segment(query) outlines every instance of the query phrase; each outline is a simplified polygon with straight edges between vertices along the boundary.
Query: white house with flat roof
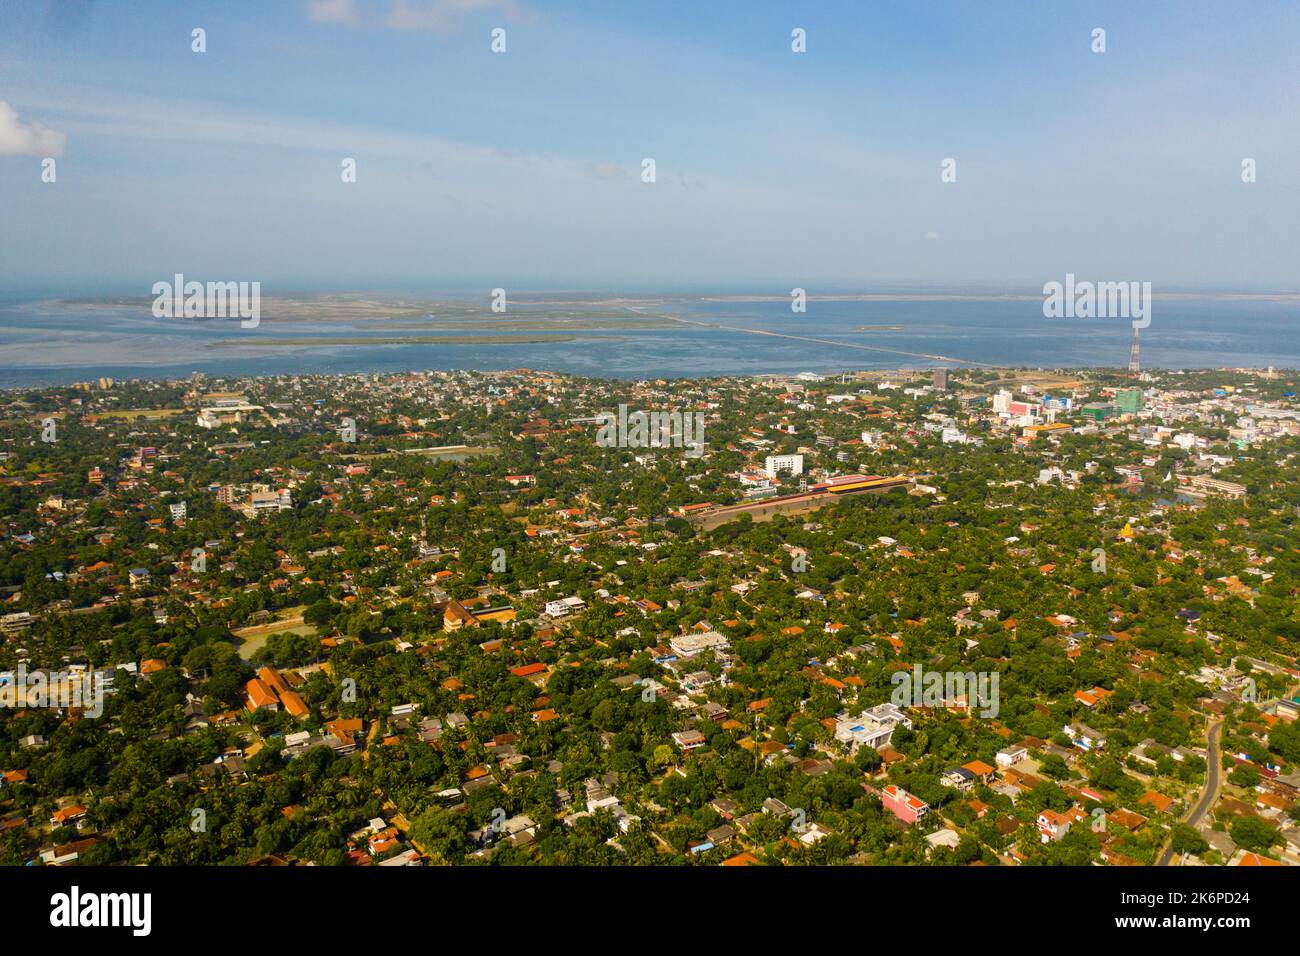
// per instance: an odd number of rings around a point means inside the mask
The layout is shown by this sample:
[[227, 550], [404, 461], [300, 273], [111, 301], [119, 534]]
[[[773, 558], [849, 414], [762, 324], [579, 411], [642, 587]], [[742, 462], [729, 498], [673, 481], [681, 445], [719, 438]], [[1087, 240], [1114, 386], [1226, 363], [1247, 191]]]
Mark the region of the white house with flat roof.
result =
[[715, 631], [685, 634], [671, 639], [668, 644], [678, 658], [689, 659], [707, 650], [717, 651], [729, 647], [729, 642], [726, 637]]
[[864, 711], [856, 716], [836, 718], [835, 738], [847, 746], [851, 753], [855, 753], [862, 745], [878, 749], [889, 744], [895, 727], [901, 724], [912, 728], [912, 721], [893, 703], [887, 702]]
[[582, 598], [573, 596], [547, 602], [544, 613], [549, 617], [558, 618], [580, 612], [586, 608], [586, 603]]

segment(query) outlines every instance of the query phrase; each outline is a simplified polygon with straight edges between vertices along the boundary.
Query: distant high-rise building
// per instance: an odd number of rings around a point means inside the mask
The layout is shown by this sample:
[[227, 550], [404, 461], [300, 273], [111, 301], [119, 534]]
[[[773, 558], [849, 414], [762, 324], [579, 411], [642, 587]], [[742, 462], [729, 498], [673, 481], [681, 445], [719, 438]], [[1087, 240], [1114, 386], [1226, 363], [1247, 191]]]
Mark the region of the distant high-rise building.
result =
[[770, 479], [775, 479], [779, 472], [787, 471], [796, 476], [803, 474], [804, 458], [799, 454], [786, 455], [767, 456], [765, 464], [765, 472]]
[[1131, 348], [1128, 368], [1129, 372], [1136, 375], [1140, 372], [1139, 349], [1139, 329], [1135, 324], [1133, 340]]
[[946, 391], [948, 387], [948, 382], [949, 370], [945, 367], [940, 367], [933, 370], [933, 387], [938, 390]]

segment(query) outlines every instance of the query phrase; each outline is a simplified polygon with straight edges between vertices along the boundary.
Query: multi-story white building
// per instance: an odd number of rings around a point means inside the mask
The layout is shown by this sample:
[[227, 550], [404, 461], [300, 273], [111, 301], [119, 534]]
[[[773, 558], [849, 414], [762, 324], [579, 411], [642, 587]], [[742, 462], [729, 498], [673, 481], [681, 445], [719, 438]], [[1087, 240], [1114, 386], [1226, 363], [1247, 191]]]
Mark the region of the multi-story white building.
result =
[[287, 489], [280, 489], [276, 491], [255, 491], [251, 494], [245, 510], [250, 516], [269, 512], [291, 510], [293, 506], [291, 492]]
[[997, 765], [1001, 767], [1010, 767], [1029, 756], [1026, 748], [1019, 746], [1011, 746], [997, 752], [995, 758]]
[[856, 716], [845, 717], [836, 719], [835, 738], [846, 745], [854, 753], [863, 745], [878, 749], [889, 744], [895, 727], [900, 724], [910, 728], [913, 722], [893, 703], [886, 702], [864, 711]]
[[547, 602], [545, 609], [545, 613], [548, 617], [557, 618], [580, 612], [586, 608], [586, 603], [581, 597], [573, 596]]
[[1245, 496], [1247, 491], [1246, 487], [1240, 484], [1210, 477], [1203, 475], [1195, 475], [1190, 478], [1188, 484], [1192, 490], [1204, 493], [1212, 493], [1221, 494], [1231, 498], [1240, 498]]
[[769, 478], [775, 479], [780, 472], [787, 471], [796, 476], [803, 474], [804, 459], [802, 454], [767, 456], [765, 464], [765, 472]]

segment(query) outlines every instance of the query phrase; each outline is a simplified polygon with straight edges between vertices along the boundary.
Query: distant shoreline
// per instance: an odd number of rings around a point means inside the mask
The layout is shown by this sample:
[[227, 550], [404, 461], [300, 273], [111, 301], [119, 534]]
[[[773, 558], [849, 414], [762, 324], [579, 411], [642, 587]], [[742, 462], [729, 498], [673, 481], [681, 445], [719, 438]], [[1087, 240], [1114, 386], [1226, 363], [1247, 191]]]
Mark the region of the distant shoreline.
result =
[[252, 337], [245, 339], [222, 339], [205, 345], [210, 349], [235, 348], [292, 347], [329, 347], [353, 345], [371, 346], [390, 345], [519, 345], [565, 342], [594, 338], [613, 339], [617, 336], [589, 336], [558, 334], [552, 335], [543, 334], [539, 335], [495, 335], [473, 336], [447, 335], [375, 337], [371, 336], [345, 337], [311, 337], [268, 339]]
[[[789, 302], [789, 293], [742, 293], [730, 294], [650, 291], [630, 294], [555, 293], [521, 290], [507, 295], [507, 313], [489, 313], [490, 295], [486, 288], [478, 297], [464, 292], [453, 295], [370, 292], [281, 293], [267, 292], [262, 294], [263, 316], [288, 320], [306, 317], [306, 311], [323, 310], [327, 313], [309, 316], [318, 320], [417, 319], [464, 318], [464, 315], [428, 315], [430, 309], [461, 313], [466, 309], [480, 311], [495, 319], [518, 318], [509, 312], [509, 307], [525, 308], [594, 307], [613, 309], [677, 302], [742, 303]], [[807, 302], [951, 302], [1032, 301], [1044, 298], [1040, 291], [975, 292], [918, 290], [910, 292], [806, 293]], [[153, 302], [152, 296], [36, 296], [8, 301], [4, 305], [58, 305], [79, 309], [139, 307], [148, 312]], [[1300, 304], [1300, 290], [1233, 291], [1157, 290], [1152, 297], [1163, 300], [1290, 301]]]
[[[1036, 379], [1044, 383], [1049, 379], [1087, 375], [1099, 377], [1129, 375], [1127, 368], [1115, 366], [1064, 366], [1048, 370], [1035, 366], [983, 366], [974, 370], [1000, 373], [1002, 378], [980, 383], [983, 388], [1002, 387], [1018, 381]], [[211, 373], [210, 378], [253, 381], [286, 377], [347, 379], [361, 375], [397, 376], [428, 373], [440, 371], [414, 366], [409, 368], [374, 371]], [[846, 368], [840, 371], [814, 373], [824, 380], [845, 376], [862, 377], [861, 381], [926, 378], [933, 366], [901, 366], [894, 368]], [[485, 375], [496, 373], [514, 374], [521, 372], [595, 381], [632, 381], [633, 377], [614, 375], [593, 375], [553, 369], [503, 365], [497, 368], [467, 368], [462, 371]], [[724, 373], [688, 375], [664, 379], [677, 382], [732, 381], [765, 381], [793, 379], [804, 373], [755, 371], [743, 374]], [[1263, 375], [1269, 370], [1264, 367], [1200, 366], [1173, 368], [1154, 367], [1150, 372], [1177, 375], [1220, 373]], [[129, 378], [115, 379], [120, 385], [132, 382], [156, 384], [189, 383], [189, 376], [149, 375], [134, 375]], [[75, 383], [70, 380], [62, 383], [53, 382], [18, 385], [0, 385], [0, 394], [24, 392], [40, 388], [72, 388]], [[168, 409], [140, 412], [98, 413], [97, 417], [127, 418], [140, 414], [155, 417], [182, 414], [183, 410]], [[1300, 366], [1273, 366], [1276, 375], [1300, 372]], [[1053, 382], [1050, 387], [1064, 387], [1074, 384], [1063, 380]]]
[[[0, 309], [0, 386], [53, 385], [107, 376], [120, 380], [183, 377], [193, 371], [219, 376], [511, 368], [521, 365], [613, 379], [686, 378], [944, 366], [1042, 369], [1123, 367], [1134, 336], [1126, 321], [1046, 320], [1039, 299], [917, 301], [808, 303], [807, 313], [794, 312], [784, 297], [758, 306], [698, 299], [577, 305], [567, 296], [565, 305], [520, 294], [495, 313], [487, 299], [455, 305], [415, 299], [347, 296], [322, 299], [264, 297], [257, 329], [242, 329], [240, 319], [155, 319], [141, 296], [112, 306], [47, 302]], [[1222, 296], [1158, 305], [1150, 328], [1141, 332], [1142, 366], [1168, 369], [1300, 367], [1300, 307], [1290, 301], [1254, 301]]]

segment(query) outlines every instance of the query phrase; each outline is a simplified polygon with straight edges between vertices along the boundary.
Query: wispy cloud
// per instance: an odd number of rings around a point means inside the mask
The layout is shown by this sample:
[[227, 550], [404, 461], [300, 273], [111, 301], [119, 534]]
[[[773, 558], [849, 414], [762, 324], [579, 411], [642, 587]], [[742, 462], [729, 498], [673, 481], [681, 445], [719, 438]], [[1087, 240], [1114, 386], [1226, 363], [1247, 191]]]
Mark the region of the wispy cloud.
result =
[[498, 11], [506, 15], [514, 15], [517, 11], [514, 0], [422, 0], [418, 3], [411, 0], [395, 0], [392, 8], [382, 23], [392, 29], [408, 31], [428, 30], [439, 31], [449, 29], [464, 15], [477, 12]]
[[609, 180], [623, 178], [626, 174], [624, 167], [617, 163], [610, 161], [598, 161], [589, 165], [588, 171], [594, 178]]
[[519, 16], [522, 12], [517, 0], [395, 0], [385, 5], [372, 0], [308, 0], [306, 11], [309, 20], [318, 23], [345, 25], [351, 27], [376, 26], [398, 31], [444, 31], [454, 28], [463, 17], [477, 13], [497, 12], [504, 16], [513, 18]]
[[[221, 108], [192, 101], [85, 94], [76, 96], [55, 94], [31, 100], [30, 104], [57, 118], [61, 126], [80, 137], [105, 137], [146, 142], [211, 143], [247, 148], [300, 151], [339, 156], [360, 156], [391, 161], [414, 162], [442, 173], [452, 169], [481, 172], [491, 168], [517, 175], [525, 169], [537, 175], [560, 175], [575, 180], [582, 177], [612, 178], [624, 174], [623, 166], [604, 160], [593, 161], [556, 152], [504, 148], [440, 138], [421, 133], [389, 128], [316, 120], [283, 113]], [[0, 153], [4, 153], [7, 104], [0, 100]], [[66, 136], [34, 123], [30, 125], [58, 139], [59, 148]]]
[[16, 111], [8, 102], [0, 100], [0, 155], [20, 155], [60, 157], [67, 140], [66, 134], [52, 129], [39, 122], [32, 120], [24, 122]]
[[360, 22], [353, 0], [310, 0], [307, 4], [307, 16], [310, 21], [320, 23], [329, 23], [355, 26]]

